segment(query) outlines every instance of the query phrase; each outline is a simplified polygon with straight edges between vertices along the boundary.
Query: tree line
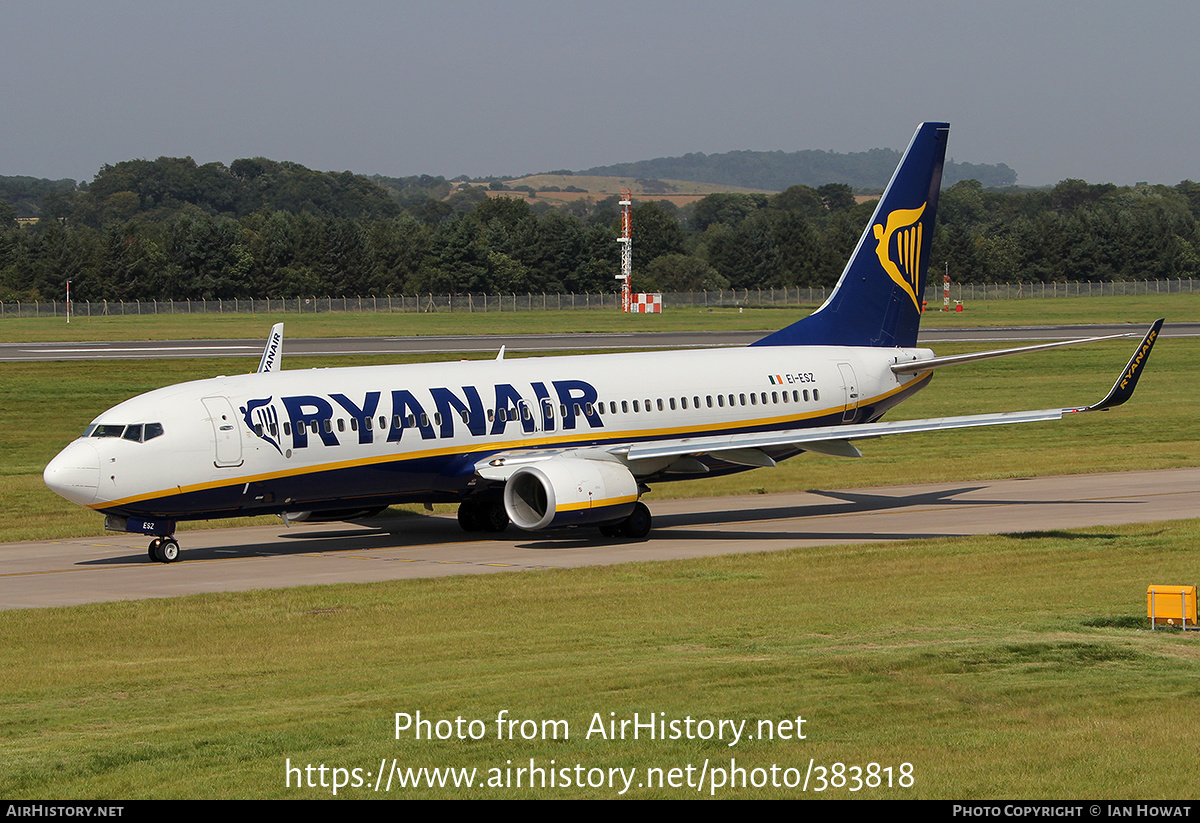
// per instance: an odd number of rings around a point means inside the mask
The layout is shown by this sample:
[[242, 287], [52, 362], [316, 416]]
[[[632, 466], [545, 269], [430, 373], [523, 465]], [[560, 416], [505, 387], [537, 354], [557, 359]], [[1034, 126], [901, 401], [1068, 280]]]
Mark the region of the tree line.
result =
[[[617, 288], [619, 215], [616, 197], [581, 199], [560, 209], [520, 197], [489, 196], [487, 184], [451, 183], [440, 177], [378, 178], [323, 172], [261, 158], [198, 165], [188, 157], [107, 165], [87, 187], [41, 186], [38, 223], [19, 227], [14, 204], [0, 201], [0, 301], [54, 299], [69, 278], [77, 300], [196, 299], [435, 293], [611, 292]], [[1068, 179], [1049, 189], [1030, 191], [985, 189], [977, 180], [964, 180], [943, 191], [930, 263], [939, 272], [947, 265], [955, 282], [1079, 281], [1200, 277], [1200, 184], [1116, 186]], [[637, 202], [633, 209], [634, 287], [642, 292], [833, 285], [872, 213], [874, 201], [858, 202], [848, 184], [796, 185], [776, 194], [712, 194], [681, 210], [664, 201]]]

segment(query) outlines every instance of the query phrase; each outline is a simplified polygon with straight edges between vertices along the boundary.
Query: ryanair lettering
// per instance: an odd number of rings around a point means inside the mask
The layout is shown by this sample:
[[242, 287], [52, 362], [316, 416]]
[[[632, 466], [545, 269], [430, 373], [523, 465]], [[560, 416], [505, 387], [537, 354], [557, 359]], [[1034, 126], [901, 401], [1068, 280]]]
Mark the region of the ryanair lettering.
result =
[[[411, 440], [450, 439], [465, 432], [474, 437], [508, 435], [510, 426], [526, 435], [537, 432], [572, 431], [584, 427], [603, 429], [603, 420], [595, 408], [599, 395], [593, 385], [581, 380], [560, 380], [549, 383], [535, 382], [519, 388], [507, 382], [493, 385], [487, 405], [477, 386], [450, 388], [372, 390], [353, 398], [339, 392], [328, 395], [301, 395], [250, 400], [240, 408], [247, 428], [281, 452], [282, 438], [290, 436], [292, 449], [306, 449], [311, 444], [340, 446], [343, 438], [365, 446], [374, 443], [378, 435], [390, 443]], [[344, 420], [351, 421], [346, 431]]]

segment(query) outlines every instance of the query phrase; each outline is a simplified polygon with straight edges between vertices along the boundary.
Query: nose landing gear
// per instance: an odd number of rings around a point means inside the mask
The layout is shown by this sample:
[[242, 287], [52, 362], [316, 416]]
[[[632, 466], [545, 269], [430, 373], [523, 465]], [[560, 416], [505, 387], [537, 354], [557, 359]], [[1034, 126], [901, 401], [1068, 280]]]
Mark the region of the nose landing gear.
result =
[[163, 563], [171, 563], [178, 559], [180, 549], [178, 543], [172, 536], [155, 538], [149, 545], [148, 550], [148, 556], [151, 561]]

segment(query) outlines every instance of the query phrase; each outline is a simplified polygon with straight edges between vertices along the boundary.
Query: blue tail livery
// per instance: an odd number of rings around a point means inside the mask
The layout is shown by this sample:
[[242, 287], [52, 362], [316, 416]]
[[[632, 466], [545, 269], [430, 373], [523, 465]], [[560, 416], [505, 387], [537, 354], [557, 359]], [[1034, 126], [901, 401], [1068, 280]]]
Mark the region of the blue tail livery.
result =
[[949, 128], [948, 123], [926, 122], [918, 128], [830, 298], [811, 315], [752, 344], [756, 346], [817, 345], [911, 347], [916, 345], [935, 219]]

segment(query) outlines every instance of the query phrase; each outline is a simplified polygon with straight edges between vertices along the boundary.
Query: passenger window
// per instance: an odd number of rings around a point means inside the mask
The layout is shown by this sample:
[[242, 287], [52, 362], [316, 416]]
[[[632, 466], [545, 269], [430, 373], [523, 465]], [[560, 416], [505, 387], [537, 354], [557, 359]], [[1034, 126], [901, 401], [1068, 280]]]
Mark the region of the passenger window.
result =
[[339, 418], [337, 422], [337, 427], [339, 432], [345, 432], [346, 426], [346, 422], [344, 418]]
[[291, 436], [291, 429], [290, 422], [284, 422], [283, 427], [283, 431], [285, 436]]
[[813, 400], [819, 402], [819, 390], [815, 389], [813, 391]]
[[640, 401], [635, 400], [633, 402], [632, 400], [633, 406], [633, 411], [636, 413], [640, 411], [639, 402]]
[[259, 437], [263, 437], [264, 431], [263, 425], [261, 423], [257, 423], [254, 427], [254, 431], [255, 435]]
[[462, 420], [464, 424], [469, 424], [469, 411], [465, 409], [459, 411]]
[[629, 409], [628, 405], [628, 401], [623, 400], [621, 403], [621, 407], [622, 413], [628, 413]]

